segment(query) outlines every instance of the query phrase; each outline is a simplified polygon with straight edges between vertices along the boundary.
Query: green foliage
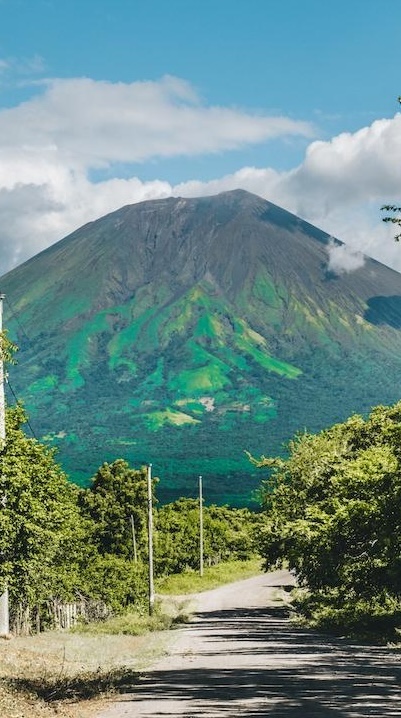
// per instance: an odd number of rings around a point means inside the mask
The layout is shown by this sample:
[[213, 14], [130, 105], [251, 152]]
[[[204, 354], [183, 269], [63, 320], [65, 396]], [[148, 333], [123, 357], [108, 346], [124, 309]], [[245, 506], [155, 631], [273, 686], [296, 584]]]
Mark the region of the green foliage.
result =
[[17, 351], [18, 351], [18, 347], [9, 339], [7, 330], [0, 333], [0, 354], [2, 361], [11, 364], [16, 364], [14, 356]]
[[257, 521], [257, 515], [245, 508], [233, 508], [226, 506], [211, 505], [204, 510], [204, 531], [206, 551], [206, 560], [210, 564], [231, 560], [245, 560], [251, 558], [255, 553], [255, 547], [253, 541], [253, 532], [254, 526]]
[[81, 597], [106, 604], [109, 611], [120, 612], [130, 605], [142, 606], [146, 601], [147, 574], [143, 564], [132, 562], [132, 535], [126, 510], [135, 515], [139, 536], [144, 536], [144, 510], [145, 500], [144, 471], [133, 471], [122, 461], [102, 466], [95, 477], [92, 488], [85, 491], [70, 483], [55, 461], [53, 452], [34, 439], [27, 438], [20, 427], [27, 420], [23, 409], [19, 406], [7, 410], [6, 445], [0, 457], [0, 495], [2, 502], [0, 513], [0, 590], [7, 582], [10, 592], [12, 617], [19, 606], [43, 611], [48, 601], [72, 601]]
[[[393, 205], [384, 205], [381, 207], [381, 211], [385, 211], [391, 213], [382, 218], [382, 222], [396, 224], [397, 226], [401, 226], [401, 216], [400, 218], [401, 207]], [[394, 240], [398, 242], [401, 238], [401, 232], [394, 236]]]
[[260, 557], [247, 560], [231, 560], [220, 563], [216, 565], [205, 567], [203, 576], [200, 576], [199, 570], [190, 569], [178, 574], [171, 574], [167, 576], [159, 577], [156, 581], [156, 590], [164, 595], [179, 596], [196, 593], [202, 591], [210, 590], [231, 582], [246, 579], [259, 574], [262, 570], [261, 561]]
[[[198, 500], [182, 498], [158, 509], [156, 517], [155, 552], [155, 569], [158, 576], [182, 572], [188, 569], [198, 569], [200, 561], [200, 517]], [[203, 533], [204, 539], [203, 552], [205, 565], [211, 565], [233, 559], [248, 559], [253, 555], [252, 528], [256, 516], [247, 509], [235, 509], [224, 506], [211, 505], [203, 507]]]
[[126, 461], [119, 459], [110, 464], [105, 463], [99, 468], [91, 483], [90, 488], [81, 494], [81, 505], [84, 512], [91, 519], [93, 528], [92, 539], [101, 554], [114, 554], [128, 559], [133, 557], [133, 541], [131, 515], [133, 519], [136, 538], [139, 554], [144, 556], [147, 550], [147, 471], [145, 467], [139, 470], [131, 469]]
[[86, 595], [95, 600], [103, 602], [109, 610], [116, 614], [120, 613], [130, 606], [142, 606], [146, 603], [147, 595], [147, 571], [144, 564], [127, 560], [122, 557], [114, 555], [95, 555], [86, 567], [82, 567], [81, 584]]
[[385, 612], [400, 613], [401, 606], [401, 402], [392, 407], [376, 407], [366, 420], [357, 415], [317, 435], [303, 434], [290, 443], [290, 456], [286, 461], [262, 458], [258, 465], [270, 467], [271, 473], [262, 490], [265, 519], [260, 534], [260, 549], [267, 566], [281, 566], [285, 560], [296, 573], [300, 584], [309, 587], [309, 598], [302, 604], [305, 612], [316, 617], [330, 614], [332, 624], [335, 616], [346, 612], [348, 624], [359, 621], [358, 614], [375, 615], [378, 605]]
[[[120, 459], [110, 464], [104, 463], [96, 474], [89, 489], [82, 490], [80, 504], [84, 513], [91, 522], [91, 540], [101, 555], [111, 555], [126, 559], [132, 559], [134, 555], [131, 516], [134, 520], [135, 534], [139, 561], [147, 561], [148, 543], [147, 523], [148, 516], [147, 476], [146, 469], [132, 470], [125, 461]], [[154, 566], [156, 575], [165, 575], [199, 567], [199, 502], [194, 499], [181, 498], [176, 501], [154, 509]], [[252, 526], [256, 516], [247, 509], [236, 509], [211, 505], [203, 508], [204, 540], [204, 562], [209, 565], [234, 558], [243, 559], [249, 558], [254, 551], [252, 543]], [[153, 479], [153, 491], [157, 481]]]
[[194, 567], [199, 565], [199, 506], [197, 500], [181, 498], [175, 502], [162, 507], [158, 509], [155, 524], [155, 570], [157, 575], [183, 572], [189, 566]]
[[67, 481], [66, 477], [54, 460], [53, 453], [34, 439], [27, 438], [20, 428], [26, 419], [23, 409], [19, 406], [7, 411], [6, 422], [6, 445], [0, 456], [0, 495], [2, 502], [0, 513], [0, 578], [2, 585], [7, 580], [12, 600], [33, 605], [39, 603], [55, 593], [62, 598], [70, 598], [73, 592], [74, 569], [80, 553], [79, 547], [85, 533], [84, 524], [81, 520], [77, 504], [78, 489]]

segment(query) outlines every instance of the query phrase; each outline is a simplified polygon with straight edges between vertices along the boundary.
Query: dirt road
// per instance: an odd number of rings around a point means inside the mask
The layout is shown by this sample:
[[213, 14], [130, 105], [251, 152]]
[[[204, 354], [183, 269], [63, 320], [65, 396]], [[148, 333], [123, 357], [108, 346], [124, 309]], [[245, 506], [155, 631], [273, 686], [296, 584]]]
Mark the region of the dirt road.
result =
[[401, 715], [401, 653], [382, 648], [351, 645], [342, 639], [330, 639], [320, 634], [292, 627], [289, 623], [285, 606], [279, 599], [286, 594], [278, 588], [292, 581], [287, 572], [275, 572], [201, 594], [196, 599], [196, 614], [193, 622], [175, 633], [168, 655], [156, 663], [127, 694], [121, 695], [116, 703], [100, 713], [98, 718], [143, 718], [147, 717], [186, 718], [222, 716], [226, 718], [273, 716], [277, 718], [390, 718]]

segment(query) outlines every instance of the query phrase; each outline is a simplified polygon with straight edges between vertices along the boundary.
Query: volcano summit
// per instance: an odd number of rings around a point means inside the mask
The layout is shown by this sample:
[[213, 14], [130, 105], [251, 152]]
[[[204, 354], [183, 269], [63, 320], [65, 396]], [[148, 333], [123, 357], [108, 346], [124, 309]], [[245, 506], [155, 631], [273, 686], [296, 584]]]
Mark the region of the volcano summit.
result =
[[283, 445], [296, 431], [317, 430], [380, 403], [391, 403], [399, 399], [401, 376], [401, 275], [368, 257], [356, 271], [335, 275], [329, 270], [329, 255], [334, 243], [327, 234], [282, 209], [245, 191], [237, 190], [210, 197], [192, 199], [170, 198], [127, 206], [85, 226], [2, 277], [0, 286], [13, 310], [4, 320], [20, 349], [17, 366], [9, 372], [15, 392], [24, 400], [37, 435], [59, 450], [59, 460], [72, 479], [85, 484], [102, 462], [124, 457], [135, 467], [151, 461], [160, 480], [158, 494], [162, 501], [196, 493], [198, 475], [203, 474], [207, 501], [246, 504], [263, 477], [249, 464], [244, 452], [275, 454], [283, 451]]

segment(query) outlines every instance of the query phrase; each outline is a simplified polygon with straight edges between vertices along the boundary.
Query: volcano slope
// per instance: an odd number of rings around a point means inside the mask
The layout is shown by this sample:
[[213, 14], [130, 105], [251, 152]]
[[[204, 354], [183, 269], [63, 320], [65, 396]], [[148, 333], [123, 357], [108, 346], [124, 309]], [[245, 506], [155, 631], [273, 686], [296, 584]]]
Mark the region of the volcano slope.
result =
[[249, 503], [261, 477], [246, 458], [245, 449], [257, 455], [282, 453], [286, 442], [298, 431], [315, 431], [375, 405], [398, 401], [401, 370], [401, 275], [369, 258], [354, 272], [335, 275], [329, 271], [329, 255], [334, 239], [301, 219], [252, 194], [239, 190], [211, 197], [192, 199], [172, 198], [145, 202], [125, 207], [83, 227], [2, 277], [0, 288], [7, 296], [5, 323], [20, 348], [17, 366], [10, 370], [10, 380], [16, 394], [24, 400], [37, 435], [59, 449], [58, 459], [72, 479], [84, 485], [102, 462], [124, 457], [135, 467], [151, 461], [160, 480], [158, 494], [162, 502], [195, 492], [199, 473], [204, 476], [206, 501], [239, 505]]

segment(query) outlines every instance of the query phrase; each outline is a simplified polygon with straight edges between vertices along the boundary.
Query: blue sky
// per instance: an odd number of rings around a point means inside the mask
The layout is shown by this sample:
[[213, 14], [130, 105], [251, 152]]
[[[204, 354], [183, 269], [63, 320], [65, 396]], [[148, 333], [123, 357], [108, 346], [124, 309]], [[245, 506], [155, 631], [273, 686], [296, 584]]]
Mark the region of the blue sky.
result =
[[401, 119], [397, 97], [401, 94], [400, 51], [401, 3], [397, 0], [339, 0], [335, 3], [311, 0], [67, 0], [0, 0], [0, 243], [2, 247], [1, 274], [86, 222], [128, 203], [170, 195], [192, 196], [209, 194], [241, 186], [283, 206], [347, 242], [350, 268], [363, 251], [401, 270], [401, 249], [392, 240], [391, 229], [380, 221], [380, 206], [385, 200], [401, 202]]

